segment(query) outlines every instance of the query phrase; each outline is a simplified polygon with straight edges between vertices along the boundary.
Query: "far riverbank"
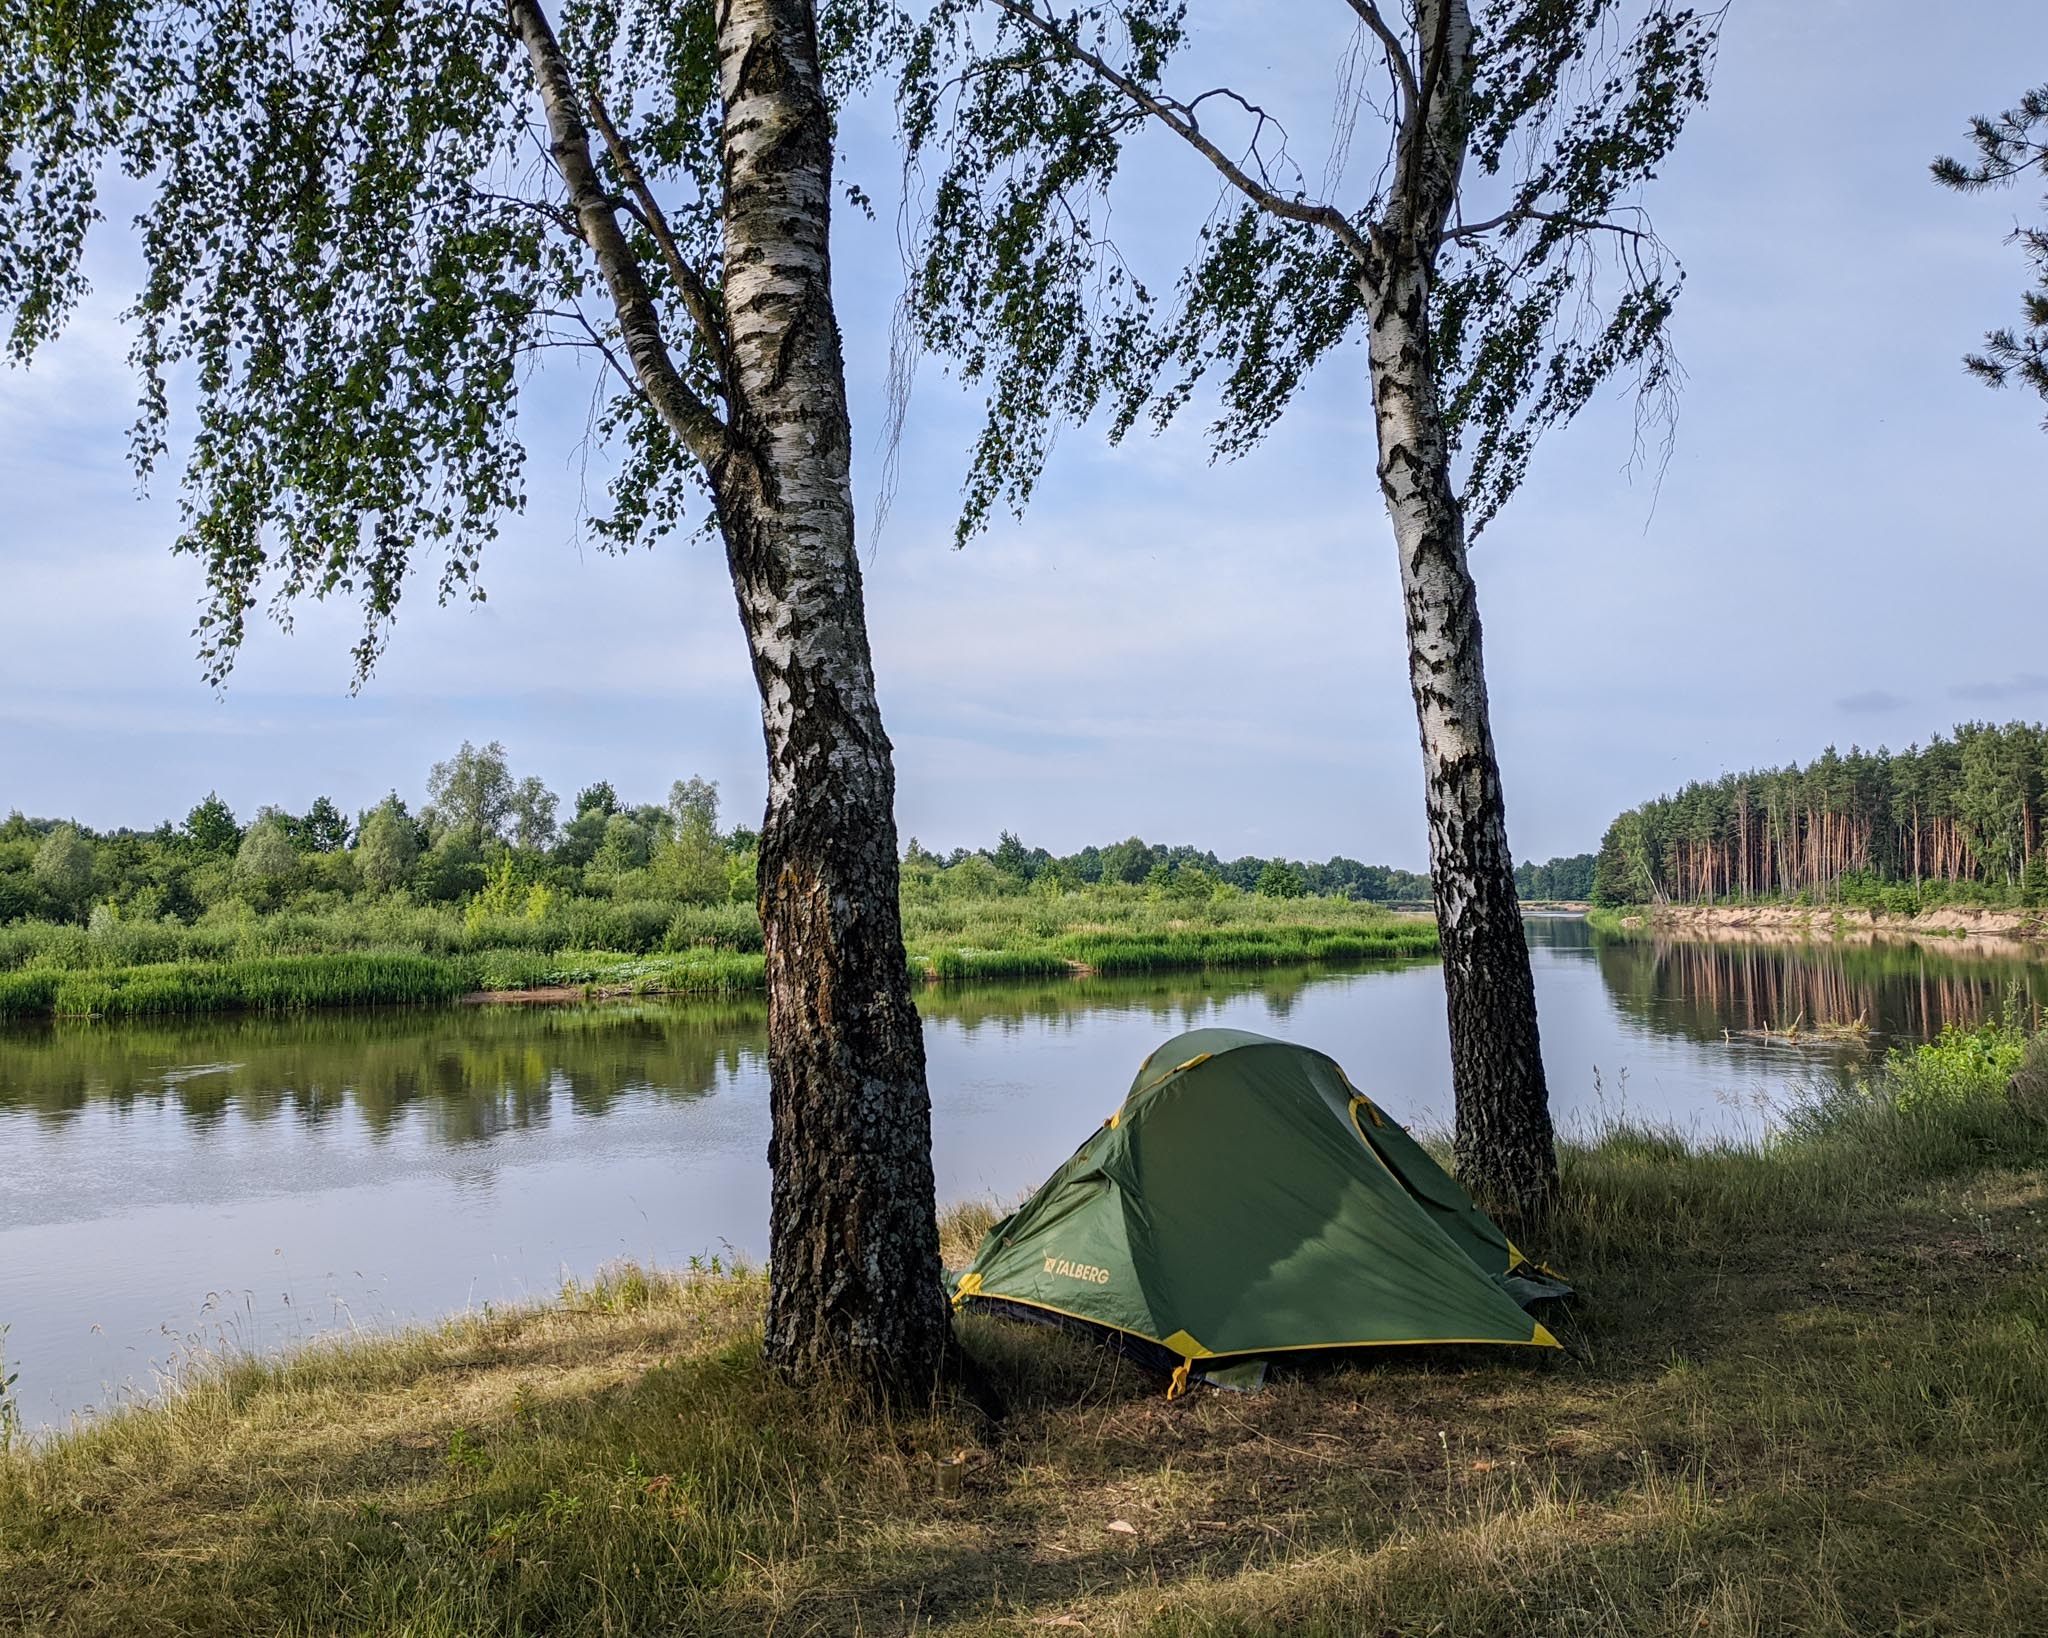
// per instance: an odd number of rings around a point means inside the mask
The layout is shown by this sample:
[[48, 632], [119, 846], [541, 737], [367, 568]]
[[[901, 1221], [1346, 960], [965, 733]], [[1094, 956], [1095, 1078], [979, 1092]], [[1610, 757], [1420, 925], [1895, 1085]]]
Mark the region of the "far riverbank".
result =
[[2002, 956], [2048, 956], [2048, 910], [1947, 906], [1905, 916], [1852, 907], [1782, 904], [1673, 904], [1590, 910], [1587, 920], [1597, 929], [1608, 932], [1730, 942], [1824, 942], [1868, 945], [1889, 942], [1939, 943], [1943, 948]]
[[[63, 1018], [122, 1018], [514, 999], [579, 1000], [625, 996], [729, 996], [761, 991], [766, 983], [761, 931], [751, 906], [667, 907], [638, 948], [575, 945], [546, 917], [473, 917], [452, 909], [392, 905], [194, 923], [17, 923], [0, 930], [0, 1021]], [[1186, 900], [1123, 885], [1058, 894], [957, 895], [903, 905], [906, 955], [913, 983], [1048, 978], [1416, 959], [1437, 954], [1435, 922], [1360, 901], [1221, 893]]]

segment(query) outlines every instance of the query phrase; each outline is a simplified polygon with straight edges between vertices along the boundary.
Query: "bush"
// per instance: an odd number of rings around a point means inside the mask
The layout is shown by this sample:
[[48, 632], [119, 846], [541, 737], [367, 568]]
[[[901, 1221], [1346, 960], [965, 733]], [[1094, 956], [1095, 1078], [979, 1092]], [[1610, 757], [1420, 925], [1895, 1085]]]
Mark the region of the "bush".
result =
[[1951, 1023], [1936, 1040], [1911, 1049], [1894, 1049], [1875, 1083], [1876, 1092], [1903, 1110], [1932, 1106], [1955, 1106], [1977, 1098], [2003, 1094], [2027, 1058], [2033, 1038], [2016, 1020], [2017, 1008], [2009, 1003], [2004, 1018], [1969, 1030]]
[[748, 902], [705, 905], [685, 905], [676, 909], [661, 938], [660, 949], [670, 952], [704, 948], [758, 954], [763, 950], [763, 932], [751, 898]]
[[560, 924], [567, 934], [564, 946], [643, 953], [659, 948], [679, 910], [671, 900], [626, 899], [617, 901], [581, 900], [567, 907]]

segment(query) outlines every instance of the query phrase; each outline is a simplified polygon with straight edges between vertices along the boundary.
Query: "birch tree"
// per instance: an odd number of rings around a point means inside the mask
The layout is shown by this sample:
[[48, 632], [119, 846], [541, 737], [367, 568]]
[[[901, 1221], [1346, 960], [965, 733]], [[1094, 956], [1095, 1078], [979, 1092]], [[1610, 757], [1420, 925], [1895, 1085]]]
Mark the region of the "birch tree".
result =
[[787, 1370], [845, 1367], [892, 1392], [927, 1391], [950, 1332], [939, 1277], [923, 1049], [899, 931], [891, 749], [876, 704], [850, 498], [848, 418], [827, 243], [834, 156], [831, 102], [872, 68], [876, 15], [861, 1], [771, 0], [572, 0], [555, 16], [534, 0], [424, 7], [372, 0], [14, 0], [0, 35], [0, 296], [10, 354], [27, 360], [60, 329], [84, 287], [81, 255], [110, 175], [125, 172], [145, 274], [131, 313], [143, 398], [134, 451], [145, 476], [171, 455], [173, 400], [193, 404], [178, 550], [202, 561], [210, 590], [197, 629], [207, 675], [226, 676], [252, 617], [311, 597], [353, 599], [363, 611], [359, 678], [385, 644], [408, 574], [431, 576], [443, 597], [476, 595], [483, 551], [525, 495], [517, 406], [539, 359], [575, 348], [604, 379], [595, 427], [618, 461], [595, 535], [616, 548], [670, 532], [693, 514], [722, 541], [761, 703], [769, 782], [759, 876], [769, 992], [773, 1174], [766, 1349]]
[[[899, 93], [914, 178], [931, 174], [918, 219], [910, 304], [919, 337], [986, 389], [987, 415], [971, 459], [960, 538], [979, 530], [997, 504], [1023, 508], [1058, 424], [1104, 411], [1110, 436], [1172, 419], [1211, 376], [1220, 406], [1209, 435], [1218, 456], [1241, 454], [1270, 429], [1317, 363], [1358, 339], [1377, 430], [1377, 475], [1399, 562], [1452, 1041], [1459, 1174], [1505, 1208], [1536, 1208], [1554, 1186], [1555, 1163], [1530, 970], [1515, 894], [1468, 544], [1515, 492], [1540, 433], [1572, 416], [1610, 376], [1629, 375], [1653, 414], [1676, 380], [1664, 333], [1679, 278], [1636, 200], [1705, 92], [1718, 17], [1657, 3], [1630, 8], [1610, 0], [1418, 0], [1400, 7], [1345, 0], [1287, 9], [1290, 43], [1321, 24], [1336, 68], [1334, 136], [1319, 178], [1296, 163], [1277, 109], [1303, 92], [1298, 84], [1176, 84], [1202, 8], [1170, 0], [1057, 5], [1050, 0], [941, 0], [915, 37]], [[1136, 144], [1174, 149], [1190, 183], [1186, 259], [1169, 297], [1125, 258], [1109, 218]]]

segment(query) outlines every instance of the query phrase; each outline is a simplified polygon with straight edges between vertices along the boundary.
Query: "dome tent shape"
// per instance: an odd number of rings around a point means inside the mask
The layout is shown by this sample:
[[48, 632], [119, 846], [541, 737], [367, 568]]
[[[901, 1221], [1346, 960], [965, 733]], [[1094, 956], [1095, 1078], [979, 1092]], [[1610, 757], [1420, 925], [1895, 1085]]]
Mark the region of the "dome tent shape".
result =
[[1199, 1029], [1169, 1040], [1145, 1061], [1121, 1107], [1016, 1211], [993, 1226], [955, 1287], [955, 1304], [1104, 1328], [1175, 1369], [1172, 1393], [1194, 1374], [1240, 1382], [1262, 1373], [1237, 1369], [1285, 1351], [1434, 1343], [1557, 1347], [1555, 1340], [1521, 1305], [1570, 1290], [1526, 1258], [1424, 1149], [1352, 1085], [1335, 1061], [1312, 1049], [1236, 1029]]

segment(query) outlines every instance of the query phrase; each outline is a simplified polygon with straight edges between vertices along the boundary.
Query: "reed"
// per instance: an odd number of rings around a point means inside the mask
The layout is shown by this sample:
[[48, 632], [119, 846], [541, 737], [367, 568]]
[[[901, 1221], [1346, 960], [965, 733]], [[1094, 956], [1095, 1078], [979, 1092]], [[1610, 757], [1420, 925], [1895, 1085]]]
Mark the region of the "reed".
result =
[[222, 963], [158, 964], [60, 975], [47, 1010], [57, 1017], [138, 1017], [225, 1011], [283, 1011], [341, 1006], [415, 1004], [453, 1000], [475, 987], [475, 965], [401, 952], [254, 958]]
[[[761, 990], [765, 982], [761, 927], [752, 905], [582, 900], [554, 904], [541, 915], [467, 914], [456, 908], [384, 901], [258, 916], [241, 909], [185, 924], [97, 919], [91, 927], [26, 922], [0, 927], [0, 1019], [57, 1016], [123, 1017], [440, 1001], [471, 992], [583, 987], [598, 993], [733, 995]], [[910, 902], [903, 907], [907, 958], [913, 982], [1060, 978], [1083, 970], [1128, 973], [1391, 959], [1434, 953], [1437, 933], [1427, 918], [1395, 916], [1374, 905], [1342, 900], [1281, 900], [1234, 893], [1190, 902], [1126, 886], [1059, 895], [1013, 893]]]
[[1393, 959], [1434, 953], [1438, 946], [1435, 926], [1421, 922], [1397, 922], [1389, 919], [1385, 925], [1332, 933], [1315, 927], [1221, 928], [1099, 934], [1071, 934], [1054, 941], [1053, 949], [1082, 965], [1104, 973], [1264, 966], [1317, 961]]
[[1063, 957], [1048, 950], [951, 948], [932, 950], [926, 959], [930, 978], [942, 981], [960, 981], [1065, 976], [1073, 970], [1073, 964]]

